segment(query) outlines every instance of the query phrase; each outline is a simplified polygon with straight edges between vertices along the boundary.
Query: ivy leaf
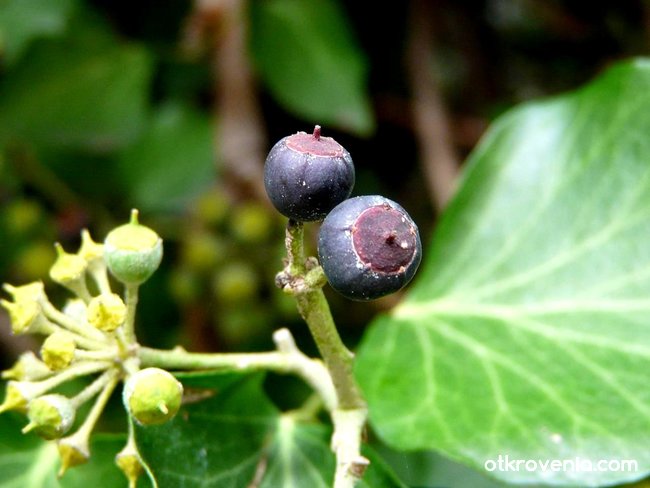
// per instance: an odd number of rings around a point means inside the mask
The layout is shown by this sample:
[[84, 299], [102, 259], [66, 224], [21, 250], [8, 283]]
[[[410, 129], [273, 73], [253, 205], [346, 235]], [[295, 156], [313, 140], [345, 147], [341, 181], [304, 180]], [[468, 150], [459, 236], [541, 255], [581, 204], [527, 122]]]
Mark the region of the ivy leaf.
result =
[[[460, 188], [439, 226], [419, 277], [405, 302], [372, 325], [359, 350], [357, 374], [368, 399], [371, 422], [381, 437], [394, 447], [402, 450], [435, 449], [484, 471], [485, 462], [506, 455], [515, 460], [582, 460], [575, 470], [511, 469], [490, 473], [509, 482], [597, 486], [646, 477], [650, 471], [650, 387], [650, 95], [650, 61], [639, 59], [617, 65], [580, 91], [553, 99], [524, 105], [499, 119], [469, 160]], [[635, 460], [636, 471], [587, 471], [587, 462]]]
[[266, 0], [252, 3], [252, 54], [262, 80], [271, 93], [287, 110], [318, 123], [362, 134], [368, 134], [373, 130], [374, 124], [366, 87], [367, 63], [342, 10], [335, 0], [313, 0], [306, 2], [299, 0]]
[[154, 115], [150, 125], [138, 140], [127, 148], [118, 160], [117, 169], [119, 176], [130, 197], [132, 204], [143, 210], [171, 211], [186, 203], [198, 191], [214, 181], [215, 171], [212, 127], [208, 117], [188, 107], [178, 104], [167, 104], [159, 109]]
[[[330, 487], [333, 479], [335, 460], [329, 446], [331, 430], [321, 424], [306, 424], [278, 411], [262, 391], [262, 375], [245, 376], [233, 381], [231, 376], [224, 381], [223, 375], [214, 375], [212, 382], [217, 388], [211, 398], [184, 406], [174, 420], [165, 425], [154, 427], [135, 427], [139, 449], [160, 486], [174, 486], [186, 488], [235, 487], [249, 486], [255, 480], [262, 488]], [[368, 455], [372, 463], [361, 486], [377, 488], [391, 488], [403, 486], [371, 450]], [[206, 387], [210, 380], [208, 376], [198, 376], [196, 384], [191, 376], [184, 375], [183, 384]]]
[[0, 4], [0, 52], [6, 63], [10, 64], [19, 58], [30, 42], [37, 38], [55, 36], [63, 33], [70, 15], [76, 2], [72, 0], [3, 0]]
[[[114, 463], [115, 456], [124, 446], [126, 439], [125, 435], [95, 434], [91, 439], [91, 457], [88, 463], [69, 469], [61, 479], [56, 476], [60, 466], [59, 456], [54, 442], [47, 442], [34, 435], [23, 435], [19, 430], [27, 423], [24, 417], [14, 414], [2, 414], [0, 418], [0, 488], [83, 488], [88, 486], [89, 480], [102, 480], [102, 486], [122, 487], [127, 485], [126, 478]], [[144, 475], [138, 485], [143, 488], [151, 486]]]
[[[328, 488], [332, 486], [335, 467], [335, 460], [330, 448], [331, 429], [323, 425], [313, 424], [300, 424], [289, 416], [283, 416], [278, 419], [272, 443], [268, 451], [268, 465], [260, 488], [298, 488], [306, 486], [317, 488]], [[364, 446], [363, 454], [370, 460], [371, 464], [361, 481], [357, 484], [358, 488], [393, 487], [406, 487], [395, 476], [376, 453], [369, 446]]]

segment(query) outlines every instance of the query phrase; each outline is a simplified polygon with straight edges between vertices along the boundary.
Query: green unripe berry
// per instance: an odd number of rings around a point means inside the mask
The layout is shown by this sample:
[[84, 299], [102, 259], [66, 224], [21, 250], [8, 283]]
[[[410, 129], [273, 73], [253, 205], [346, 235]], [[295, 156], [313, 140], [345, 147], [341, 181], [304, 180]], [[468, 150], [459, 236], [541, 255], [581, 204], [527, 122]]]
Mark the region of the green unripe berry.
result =
[[105, 239], [104, 248], [104, 256], [109, 269], [116, 278], [127, 285], [139, 285], [145, 282], [156, 270], [161, 262], [163, 251], [161, 238], [151, 229], [138, 223], [138, 210], [132, 210], [130, 222], [112, 230]]
[[183, 391], [182, 384], [172, 375], [168, 372], [159, 368], [152, 367], [141, 370], [134, 374], [126, 381], [123, 392], [123, 403], [130, 414], [140, 425], [159, 425], [171, 420], [179, 410], [181, 403]]
[[258, 244], [264, 242], [269, 236], [273, 228], [274, 218], [266, 208], [259, 204], [253, 203], [247, 203], [234, 208], [230, 224], [232, 233], [239, 241], [249, 244]]
[[195, 272], [210, 272], [214, 267], [225, 259], [227, 252], [227, 245], [223, 240], [209, 233], [200, 231], [190, 233], [184, 240], [181, 252], [181, 261], [183, 265]]
[[28, 408], [27, 415], [30, 421], [28, 425], [23, 428], [23, 433], [33, 431], [45, 439], [49, 440], [59, 438], [69, 430], [73, 423], [75, 418], [75, 409], [70, 399], [60, 394], [48, 394], [33, 400], [29, 403]]
[[258, 277], [255, 271], [251, 266], [244, 262], [233, 262], [218, 270], [213, 281], [214, 292], [216, 296], [222, 303], [227, 304], [242, 303], [252, 299], [257, 292], [259, 283]]

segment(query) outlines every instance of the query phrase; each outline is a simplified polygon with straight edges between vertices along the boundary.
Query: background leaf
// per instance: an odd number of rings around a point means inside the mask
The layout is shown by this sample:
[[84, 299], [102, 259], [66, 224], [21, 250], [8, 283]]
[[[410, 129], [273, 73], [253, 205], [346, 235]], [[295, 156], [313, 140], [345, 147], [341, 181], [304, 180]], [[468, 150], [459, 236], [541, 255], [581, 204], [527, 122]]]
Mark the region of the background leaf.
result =
[[[0, 488], [83, 488], [88, 486], [90, 482], [96, 483], [101, 479], [101, 486], [110, 487], [127, 487], [127, 480], [114, 463], [114, 458], [124, 445], [127, 438], [123, 435], [97, 434], [93, 436], [91, 446], [91, 458], [89, 463], [70, 469], [60, 480], [56, 475], [60, 466], [59, 456], [54, 442], [46, 442], [35, 435], [22, 435], [20, 429], [27, 423], [24, 417], [13, 414], [2, 414], [0, 418]], [[140, 480], [138, 486], [142, 488], [150, 487], [150, 483], [144, 475]]]
[[[204, 388], [212, 381], [215, 394], [212, 398], [184, 406], [172, 422], [158, 427], [136, 427], [139, 449], [161, 487], [172, 486], [181, 488], [238, 487], [247, 486], [256, 478], [264, 488], [330, 487], [332, 483], [335, 463], [334, 457], [329, 447], [330, 429], [322, 424], [304, 424], [287, 415], [282, 415], [262, 391], [263, 375], [253, 375], [234, 380], [231, 376], [216, 375], [212, 377], [183, 375], [184, 386], [192, 385]], [[390, 488], [403, 486], [373, 451], [368, 452], [372, 463], [360, 487]]]
[[11, 64], [20, 56], [32, 40], [42, 37], [58, 35], [64, 32], [69, 15], [75, 5], [75, 0], [1, 0], [0, 5], [0, 52], [6, 64]]
[[252, 54], [262, 80], [277, 101], [287, 109], [314, 122], [366, 135], [373, 130], [374, 124], [366, 89], [366, 61], [338, 4], [333, 0], [317, 0], [306, 2], [298, 0], [272, 0], [253, 3]]
[[182, 208], [199, 191], [214, 183], [215, 173], [212, 126], [208, 117], [188, 107], [172, 103], [162, 107], [154, 114], [150, 125], [138, 140], [128, 147], [119, 159], [117, 168], [122, 184], [127, 190], [134, 205], [143, 210], [167, 211]]
[[20, 61], [0, 82], [0, 140], [17, 139], [50, 148], [75, 148], [104, 152], [124, 145], [136, 138], [146, 118], [147, 86], [149, 82], [151, 67], [148, 53], [136, 44], [119, 44], [115, 42], [87, 43], [84, 35], [78, 39], [70, 38], [39, 42], [33, 48], [29, 56]]
[[512, 471], [491, 473], [508, 481], [595, 486], [639, 478], [650, 473], [650, 388], [650, 244], [650, 61], [638, 60], [618, 65], [575, 94], [523, 106], [500, 119], [470, 159], [460, 190], [444, 216], [417, 282], [406, 301], [390, 315], [378, 319], [364, 339], [358, 358], [358, 377], [368, 398], [372, 424], [387, 442], [399, 449], [436, 449], [483, 470], [484, 461], [508, 454], [511, 459], [637, 460], [638, 472], [572, 472]]

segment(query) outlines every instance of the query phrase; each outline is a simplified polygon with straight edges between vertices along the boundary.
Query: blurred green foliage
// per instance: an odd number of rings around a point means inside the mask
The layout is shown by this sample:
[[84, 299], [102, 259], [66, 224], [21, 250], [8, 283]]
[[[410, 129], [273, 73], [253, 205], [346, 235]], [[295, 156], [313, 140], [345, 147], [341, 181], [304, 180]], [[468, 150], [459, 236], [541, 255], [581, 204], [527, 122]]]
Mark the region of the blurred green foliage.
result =
[[[160, 232], [166, 242], [162, 270], [143, 288], [138, 319], [143, 342], [160, 347], [179, 343], [196, 350], [249, 350], [269, 347], [271, 330], [289, 325], [305, 352], [315, 351], [291, 301], [273, 286], [274, 273], [281, 268], [283, 223], [265, 200], [246, 191], [224, 163], [216, 134], [222, 117], [217, 92], [222, 81], [215, 72], [214, 46], [224, 25], [220, 10], [202, 12], [189, 0], [0, 0], [0, 280], [21, 283], [45, 277], [54, 257], [52, 242], [59, 241], [70, 251], [78, 245], [80, 229], [88, 226], [98, 240], [116, 223], [125, 221], [131, 207], [141, 208], [143, 221]], [[409, 114], [412, 101], [404, 54], [411, 36], [412, 12], [421, 2], [366, 3], [331, 0], [249, 0], [240, 20], [248, 27], [247, 43], [241, 47], [258, 84], [255, 102], [266, 125], [261, 128], [268, 146], [287, 134], [319, 124], [349, 149], [357, 165], [357, 194], [378, 192], [402, 202], [419, 224], [426, 240], [435, 218], [418, 161], [417, 130]], [[515, 102], [577, 86], [614, 59], [647, 51], [647, 2], [631, 2], [627, 4], [498, 0], [455, 2], [436, 2], [431, 11], [436, 52], [422, 53], [421, 64], [434, 72], [449, 112], [453, 143], [461, 156], [470, 151], [490, 119]], [[394, 303], [382, 300], [375, 309], [329, 296], [347, 343], [354, 344], [373, 313]], [[280, 406], [290, 409], [306, 396], [301, 384], [270, 379], [269, 393]], [[7, 367], [21, 350], [0, 340], [0, 367]], [[13, 421], [0, 419], [0, 437], [20, 444]], [[426, 469], [410, 468], [402, 474], [413, 483], [427, 483]], [[397, 464], [419, 463], [422, 457], [399, 454]], [[451, 477], [457, 482], [464, 477], [460, 468]]]

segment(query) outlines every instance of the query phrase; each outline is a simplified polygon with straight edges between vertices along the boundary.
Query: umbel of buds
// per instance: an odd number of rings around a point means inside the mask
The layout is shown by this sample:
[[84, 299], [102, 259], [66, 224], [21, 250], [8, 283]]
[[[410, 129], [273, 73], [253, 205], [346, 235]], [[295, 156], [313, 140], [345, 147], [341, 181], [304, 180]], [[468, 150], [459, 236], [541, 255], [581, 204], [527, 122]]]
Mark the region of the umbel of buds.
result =
[[[0, 298], [0, 305], [9, 312], [13, 334], [35, 333], [45, 335], [39, 358], [33, 353], [24, 353], [13, 366], [2, 373], [2, 379], [8, 380], [4, 400], [0, 405], [0, 413], [11, 410], [26, 415], [29, 420], [22, 432], [36, 434], [47, 440], [56, 440], [61, 461], [60, 477], [69, 468], [87, 462], [90, 457], [90, 436], [108, 401], [120, 381], [125, 381], [124, 402], [132, 418], [141, 425], [156, 425], [173, 418], [181, 404], [183, 386], [170, 374], [158, 368], [139, 370], [139, 345], [134, 334], [138, 287], [156, 271], [162, 258], [162, 240], [153, 230], [138, 223], [138, 213], [134, 209], [129, 223], [118, 227], [108, 234], [104, 244], [94, 242], [87, 230], [82, 232], [82, 244], [77, 253], [68, 253], [57, 243], [57, 258], [50, 270], [50, 278], [73, 294], [59, 310], [48, 298], [42, 282], [36, 282], [21, 286], [3, 285], [9, 299]], [[133, 488], [143, 469], [134, 439], [133, 429], [129, 429], [129, 439], [125, 448], [117, 457], [117, 463]], [[91, 375], [98, 375], [71, 398], [53, 392], [63, 384]], [[124, 285], [124, 299], [114, 292], [108, 276], [108, 270]], [[76, 430], [68, 434], [79, 411], [86, 413]], [[79, 410], [80, 406], [92, 400], [94, 404], [87, 410]]]

